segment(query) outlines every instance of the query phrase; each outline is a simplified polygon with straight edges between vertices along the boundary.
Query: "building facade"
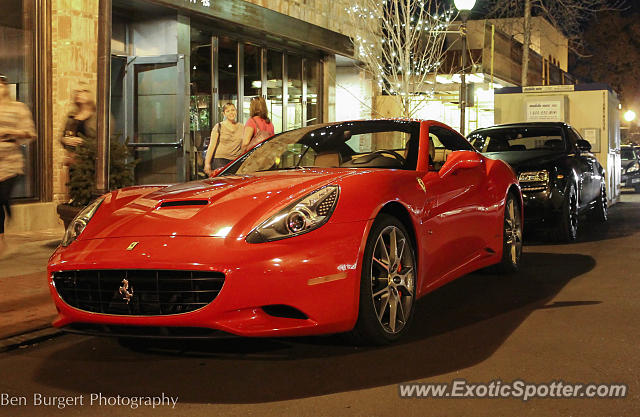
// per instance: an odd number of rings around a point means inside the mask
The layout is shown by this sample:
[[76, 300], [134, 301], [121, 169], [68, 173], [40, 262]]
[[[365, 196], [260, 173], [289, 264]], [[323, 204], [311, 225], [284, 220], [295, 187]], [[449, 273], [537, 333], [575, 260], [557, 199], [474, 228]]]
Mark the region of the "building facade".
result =
[[[57, 226], [56, 205], [67, 200], [68, 167], [64, 165], [64, 150], [59, 140], [70, 109], [73, 90], [86, 87], [97, 96], [99, 139], [126, 142], [138, 161], [135, 174], [137, 184], [178, 182], [198, 178], [204, 149], [213, 126], [221, 119], [221, 107], [229, 101], [237, 105], [240, 122], [247, 121], [250, 98], [261, 95], [266, 99], [276, 132], [322, 122], [381, 116], [397, 117], [393, 96], [382, 96], [353, 59], [353, 47], [348, 37], [350, 27], [344, 11], [350, 1], [291, 0], [5, 0], [4, 12], [0, 17], [0, 71], [9, 75], [15, 96], [33, 109], [39, 139], [24, 149], [28, 169], [15, 193], [14, 219], [7, 228], [11, 232]], [[493, 87], [519, 85], [519, 43], [515, 36], [485, 20], [469, 22], [469, 53], [472, 64], [467, 70], [474, 104], [468, 113], [467, 131], [493, 123]], [[449, 69], [433, 80], [432, 94], [415, 117], [435, 119], [459, 128], [458, 92], [460, 47], [454, 34], [450, 40]], [[532, 52], [530, 84], [558, 84], [574, 82], [566, 73], [562, 40], [555, 40], [553, 52], [544, 51], [545, 42], [533, 42], [542, 50]]]
[[28, 169], [15, 193], [15, 215], [8, 232], [51, 227], [57, 224], [55, 205], [67, 200], [68, 167], [64, 165], [64, 150], [59, 140], [72, 104], [73, 90], [88, 88], [98, 100], [98, 131], [112, 140], [126, 141], [138, 162], [135, 174], [137, 184], [178, 182], [197, 178], [203, 151], [212, 127], [221, 119], [221, 107], [229, 101], [237, 105], [240, 122], [247, 121], [250, 98], [260, 95], [266, 99], [276, 132], [335, 119], [336, 56], [352, 56], [352, 46], [345, 32], [346, 22], [341, 19], [344, 3], [312, 0], [7, 0], [9, 12], [0, 17], [0, 71], [9, 75], [17, 99], [28, 104], [37, 120], [38, 140], [24, 149]]

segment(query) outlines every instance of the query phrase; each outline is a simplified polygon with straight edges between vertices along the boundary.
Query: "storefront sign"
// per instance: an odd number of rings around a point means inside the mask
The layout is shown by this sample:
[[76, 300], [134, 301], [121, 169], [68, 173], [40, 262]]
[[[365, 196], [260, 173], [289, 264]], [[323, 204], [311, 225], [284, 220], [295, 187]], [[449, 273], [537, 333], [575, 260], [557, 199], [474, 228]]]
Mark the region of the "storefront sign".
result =
[[550, 86], [527, 86], [522, 88], [522, 93], [548, 92], [563, 92], [574, 91], [575, 89], [574, 85], [554, 85]]
[[530, 122], [541, 121], [564, 121], [563, 101], [559, 100], [540, 100], [528, 101], [526, 104], [526, 121]]

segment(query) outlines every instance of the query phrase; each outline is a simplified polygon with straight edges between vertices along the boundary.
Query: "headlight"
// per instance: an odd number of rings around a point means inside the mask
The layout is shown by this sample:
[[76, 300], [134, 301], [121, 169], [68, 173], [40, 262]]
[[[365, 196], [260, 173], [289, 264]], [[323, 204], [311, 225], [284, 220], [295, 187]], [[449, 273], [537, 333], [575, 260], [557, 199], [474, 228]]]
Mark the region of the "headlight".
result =
[[268, 219], [250, 232], [246, 239], [247, 243], [260, 243], [283, 239], [299, 235], [313, 230], [321, 226], [327, 222], [334, 210], [338, 200], [339, 192], [339, 186], [327, 186], [315, 191], [301, 199], [291, 204]]
[[547, 170], [540, 170], [542, 171], [524, 172], [520, 173], [519, 178], [519, 182], [535, 182], [542, 181], [546, 182], [549, 178], [549, 174]]
[[632, 166], [627, 169], [627, 173], [636, 172], [636, 171], [640, 170], [640, 164], [637, 163], [639, 162], [635, 162]]
[[69, 245], [74, 241], [75, 241], [85, 228], [103, 201], [104, 199], [100, 198], [95, 200], [78, 213], [71, 223], [69, 225], [62, 240], [61, 244], [65, 247]]

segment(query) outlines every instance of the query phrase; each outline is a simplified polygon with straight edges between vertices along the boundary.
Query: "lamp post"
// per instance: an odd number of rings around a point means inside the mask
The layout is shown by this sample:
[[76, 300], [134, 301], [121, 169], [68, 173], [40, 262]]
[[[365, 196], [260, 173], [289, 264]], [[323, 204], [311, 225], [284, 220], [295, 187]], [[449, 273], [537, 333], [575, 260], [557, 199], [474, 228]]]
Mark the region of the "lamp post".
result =
[[466, 24], [470, 10], [474, 7], [476, 0], [454, 0], [455, 7], [460, 11], [462, 23], [460, 28], [462, 55], [462, 62], [461, 83], [459, 95], [460, 115], [460, 132], [464, 137], [465, 133], [466, 120], [465, 113], [467, 103], [466, 98], [467, 91], [466, 88], [466, 75], [465, 77], [467, 62], [467, 43]]

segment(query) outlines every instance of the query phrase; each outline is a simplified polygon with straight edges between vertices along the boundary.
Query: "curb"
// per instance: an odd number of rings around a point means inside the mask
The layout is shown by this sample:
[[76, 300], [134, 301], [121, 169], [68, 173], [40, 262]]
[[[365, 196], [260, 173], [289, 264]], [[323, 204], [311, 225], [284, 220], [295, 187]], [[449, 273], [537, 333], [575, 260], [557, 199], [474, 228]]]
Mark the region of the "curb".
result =
[[26, 347], [35, 343], [57, 337], [64, 333], [60, 330], [50, 326], [46, 326], [0, 340], [0, 353]]

